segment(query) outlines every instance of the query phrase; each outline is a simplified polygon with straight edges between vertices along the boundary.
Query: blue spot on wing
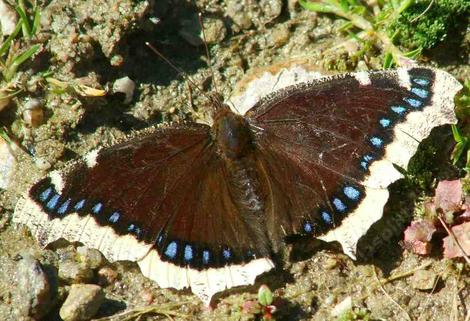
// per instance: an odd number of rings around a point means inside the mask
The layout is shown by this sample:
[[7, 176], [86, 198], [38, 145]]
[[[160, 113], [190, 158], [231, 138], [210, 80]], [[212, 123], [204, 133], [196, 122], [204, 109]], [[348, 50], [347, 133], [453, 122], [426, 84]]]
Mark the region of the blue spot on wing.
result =
[[381, 118], [379, 121], [380, 125], [384, 128], [386, 128], [390, 126], [391, 122], [391, 120], [386, 118]]
[[424, 78], [413, 78], [412, 81], [417, 84], [422, 86], [426, 86], [430, 84], [430, 81]]
[[42, 192], [39, 196], [39, 199], [43, 202], [44, 202], [48, 199], [51, 194], [53, 190], [53, 188], [52, 187], [48, 187], [47, 189]]
[[359, 200], [361, 194], [359, 190], [356, 188], [352, 186], [345, 186], [343, 190], [344, 194], [350, 199], [355, 201]]
[[86, 200], [85, 202], [85, 199], [83, 199], [81, 200], [75, 204], [74, 209], [77, 211], [83, 208], [85, 204]]
[[98, 214], [101, 210], [103, 206], [104, 205], [100, 202], [96, 203], [92, 208], [92, 212], [96, 214]]
[[376, 136], [372, 136], [370, 139], [371, 144], [375, 147], [377, 148], [381, 148], [383, 145], [383, 141], [380, 137]]
[[332, 202], [334, 206], [338, 212], [344, 213], [347, 209], [346, 205], [338, 198], [334, 198]]
[[117, 223], [120, 217], [120, 213], [118, 212], [114, 212], [109, 218], [108, 220], [112, 223]]
[[401, 116], [403, 116], [406, 112], [407, 111], [406, 107], [402, 106], [392, 106], [391, 109], [392, 111]]
[[411, 106], [415, 108], [417, 108], [421, 107], [422, 103], [422, 102], [416, 99], [406, 97], [405, 99], [404, 97], [404, 101], [408, 103]]
[[191, 261], [193, 258], [193, 250], [191, 246], [190, 245], [186, 245], [184, 251], [184, 260], [187, 262]]
[[423, 99], [428, 97], [429, 91], [421, 88], [413, 87], [412, 89], [411, 87], [411, 92], [412, 92]]
[[210, 252], [208, 250], [204, 250], [202, 254], [202, 260], [204, 265], [205, 263], [205, 265], [209, 263], [210, 259]]
[[230, 259], [232, 254], [231, 255], [231, 250], [226, 248], [227, 249], [223, 249], [222, 254], [225, 260], [229, 260]]
[[60, 197], [60, 195], [58, 194], [54, 194], [51, 199], [47, 202], [46, 207], [51, 210], [55, 208], [58, 204]]
[[173, 241], [168, 244], [164, 253], [166, 256], [172, 259], [174, 259], [176, 257], [177, 253], [177, 243]]
[[313, 231], [313, 227], [311, 223], [308, 222], [304, 223], [303, 228], [303, 229], [305, 233], [312, 233]]
[[65, 214], [65, 213], [67, 210], [70, 204], [71, 200], [70, 198], [68, 199], [57, 209], [57, 213], [60, 214]]
[[322, 211], [321, 214], [321, 216], [324, 222], [328, 224], [331, 224], [332, 222], [332, 218], [331, 214], [325, 211]]

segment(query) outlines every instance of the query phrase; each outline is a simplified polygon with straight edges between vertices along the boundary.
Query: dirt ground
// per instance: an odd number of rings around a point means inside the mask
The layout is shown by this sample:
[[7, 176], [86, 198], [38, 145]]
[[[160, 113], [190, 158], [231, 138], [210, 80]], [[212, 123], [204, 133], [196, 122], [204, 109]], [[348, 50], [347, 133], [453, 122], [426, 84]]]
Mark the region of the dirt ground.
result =
[[[18, 256], [26, 252], [32, 253], [53, 276], [65, 253], [74, 253], [75, 249], [66, 243], [42, 250], [25, 229], [14, 226], [10, 221], [16, 201], [35, 179], [96, 147], [111, 144], [133, 132], [161, 122], [204, 119], [208, 112], [206, 99], [193, 90], [190, 104], [188, 85], [175, 71], [147, 48], [145, 42], [150, 42], [205, 90], [211, 90], [211, 75], [203, 47], [198, 44], [197, 11], [190, 1], [166, 1], [62, 0], [48, 2], [42, 13], [42, 27], [38, 37], [45, 48], [26, 72], [33, 74], [49, 69], [57, 80], [79, 82], [91, 87], [110, 89], [115, 79], [127, 76], [136, 82], [135, 94], [130, 104], [124, 104], [122, 94], [112, 94], [102, 97], [81, 97], [73, 93], [58, 93], [45, 87], [36, 88], [31, 94], [44, 101], [45, 123], [32, 131], [36, 160], [24, 155], [18, 161], [13, 182], [9, 188], [0, 192], [0, 320], [18, 320], [23, 318], [15, 309], [14, 278]], [[360, 243], [360, 256], [357, 262], [342, 254], [338, 246], [306, 241], [286, 250], [283, 267], [259, 277], [255, 286], [231, 290], [219, 296], [213, 308], [205, 308], [199, 300], [189, 292], [162, 289], [141, 274], [136, 264], [129, 262], [120, 262], [107, 265], [118, 274], [115, 281], [103, 287], [106, 298], [96, 318], [111, 316], [133, 308], [152, 305], [163, 307], [167, 303], [178, 303], [173, 320], [251, 320], [253, 315], [242, 312], [241, 305], [248, 300], [254, 300], [259, 286], [267, 283], [277, 299], [277, 320], [336, 320], [330, 313], [337, 304], [350, 297], [355, 310], [366, 313], [362, 320], [463, 321], [470, 308], [470, 290], [468, 272], [458, 273], [458, 262], [443, 259], [439, 250], [424, 258], [407, 252], [400, 244], [404, 229], [422, 203], [423, 191], [410, 189], [406, 183], [400, 182], [390, 188], [392, 195], [387, 205], [384, 219], [376, 224]], [[329, 16], [319, 15], [300, 9], [295, 1], [261, 1], [265, 6], [252, 5], [237, 13], [233, 11], [233, 1], [202, 0], [197, 2], [207, 18], [206, 25], [212, 63], [220, 93], [227, 98], [238, 83], [245, 75], [272, 64], [303, 58], [319, 64], [329, 59], [350, 69], [381, 68], [378, 59], [348, 64], [347, 51], [330, 53], [327, 49], [345, 40], [336, 30], [340, 23]], [[460, 58], [466, 53], [453, 50], [445, 58], [437, 51], [428, 53], [427, 64], [443, 68], [460, 80], [469, 79], [470, 69]], [[435, 288], [426, 291], [417, 290], [412, 280], [415, 270], [423, 266], [436, 277]], [[59, 320], [58, 311], [69, 285], [61, 284], [44, 320]], [[18, 109], [13, 108], [1, 115], [1, 121], [9, 126], [18, 123]], [[450, 144], [449, 127], [432, 134]], [[377, 280], [403, 273], [404, 276], [380, 286]], [[148, 314], [137, 320], [160, 320], [162, 315]], [[451, 171], [432, 173], [437, 177], [456, 174]], [[241, 29], [231, 23], [235, 20], [247, 25]], [[446, 158], [437, 151], [436, 158]]]

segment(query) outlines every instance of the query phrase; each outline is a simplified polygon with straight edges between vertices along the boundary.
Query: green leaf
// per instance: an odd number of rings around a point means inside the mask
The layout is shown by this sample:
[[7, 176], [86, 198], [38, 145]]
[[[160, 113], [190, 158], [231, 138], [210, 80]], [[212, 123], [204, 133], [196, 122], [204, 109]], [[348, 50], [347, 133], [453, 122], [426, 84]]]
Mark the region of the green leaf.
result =
[[396, 10], [398, 14], [402, 13], [404, 11], [408, 8], [413, 4], [414, 4], [414, 0], [403, 0], [400, 4]]
[[31, 27], [27, 16], [25, 12], [21, 6], [19, 5], [18, 4], [15, 8], [17, 12], [21, 18], [22, 23], [23, 35], [28, 38], [31, 38]]
[[393, 55], [389, 52], [388, 52], [384, 54], [383, 69], [389, 69], [393, 66], [394, 62]]
[[299, 4], [306, 9], [315, 12], [329, 13], [333, 13], [337, 11], [337, 10], [333, 5], [325, 3], [311, 2], [307, 0], [299, 0]]
[[273, 299], [273, 295], [270, 289], [265, 285], [261, 285], [258, 291], [258, 299], [259, 303], [263, 306], [267, 306], [272, 304]]
[[34, 36], [37, 32], [39, 30], [40, 24], [41, 12], [39, 7], [35, 7], [35, 13], [33, 21], [33, 23], [31, 31], [31, 35]]
[[12, 79], [18, 68], [18, 67], [33, 55], [34, 55], [41, 46], [40, 44], [36, 44], [21, 54], [15, 57], [5, 73], [4, 74], [4, 79], [8, 81]]
[[22, 27], [22, 23], [21, 18], [15, 27], [14, 31], [9, 35], [0, 48], [0, 57], [6, 52], [9, 50], [11, 43], [13, 40], [17, 35], [21, 29]]
[[404, 56], [411, 59], [415, 59], [420, 56], [422, 52], [422, 48], [419, 47], [419, 48], [413, 50], [406, 53], [404, 53]]

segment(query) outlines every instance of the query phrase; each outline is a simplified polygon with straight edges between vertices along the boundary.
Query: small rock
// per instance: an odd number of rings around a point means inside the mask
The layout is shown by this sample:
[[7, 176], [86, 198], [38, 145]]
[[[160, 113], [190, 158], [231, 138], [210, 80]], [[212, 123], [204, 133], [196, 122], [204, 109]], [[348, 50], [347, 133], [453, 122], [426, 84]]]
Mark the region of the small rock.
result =
[[249, 6], [246, 0], [228, 0], [227, 3], [227, 14], [238, 27], [242, 30], [248, 29], [252, 26], [252, 22], [251, 18], [249, 14], [248, 6]]
[[414, 273], [411, 282], [412, 287], [419, 290], [432, 290], [435, 285], [435, 283], [437, 279], [437, 274], [432, 271], [426, 270], [419, 270]]
[[287, 25], [283, 24], [280, 25], [274, 28], [271, 35], [272, 42], [274, 47], [280, 47], [285, 44], [286, 44], [289, 39], [289, 29]]
[[127, 76], [116, 80], [113, 85], [113, 92], [116, 93], [122, 93], [126, 96], [123, 102], [128, 105], [132, 100], [134, 94], [135, 86], [135, 82], [128, 77]]
[[325, 260], [322, 265], [325, 270], [331, 270], [335, 268], [338, 264], [338, 261], [335, 259], [330, 257]]
[[105, 266], [98, 271], [98, 283], [101, 285], [105, 286], [111, 284], [113, 284], [116, 280], [118, 276], [117, 272], [111, 268], [107, 266]]
[[16, 161], [8, 142], [7, 142], [2, 138], [0, 138], [0, 189], [7, 189], [10, 185], [13, 175], [16, 163]]
[[260, 2], [259, 0], [259, 5], [264, 15], [264, 20], [266, 20], [266, 22], [270, 22], [276, 18], [281, 14], [283, 5], [283, 1], [281, 0], [261, 0]]
[[335, 306], [332, 310], [331, 312], [331, 316], [336, 317], [337, 317], [347, 312], [352, 310], [352, 298], [349, 296], [342, 301], [336, 305]]
[[[224, 40], [227, 34], [227, 30], [225, 27], [224, 23], [221, 19], [217, 18], [205, 18], [204, 20], [204, 24], [206, 40], [207, 44], [214, 44], [219, 43]], [[203, 38], [203, 36], [201, 33], [201, 38]]]
[[94, 270], [99, 268], [100, 267], [104, 264], [104, 258], [102, 254], [98, 250], [86, 247], [87, 246], [81, 246], [77, 248], [77, 253], [79, 257], [80, 262], [81, 262], [90, 269]]
[[44, 120], [44, 115], [43, 106], [42, 102], [38, 99], [34, 98], [30, 98], [25, 104], [23, 108], [23, 119], [26, 125], [30, 127], [35, 128], [42, 124]]
[[71, 287], [68, 295], [59, 312], [60, 317], [65, 321], [83, 321], [91, 319], [97, 312], [104, 300], [104, 295], [101, 287], [91, 284], [73, 284]]
[[84, 264], [78, 263], [72, 260], [65, 260], [59, 264], [58, 274], [59, 278], [66, 282], [71, 284], [78, 283], [85, 283], [91, 281], [93, 278], [93, 271], [89, 267]]
[[13, 33], [14, 30], [18, 21], [18, 17], [16, 11], [6, 3], [2, 0], [0, 0], [0, 25], [2, 32], [2, 34], [7, 36]]
[[18, 297], [15, 303], [20, 315], [33, 317], [38, 319], [46, 315], [51, 307], [52, 296], [50, 283], [47, 276], [44, 272], [40, 262], [35, 257], [30, 254], [25, 254], [19, 262], [16, 273]]

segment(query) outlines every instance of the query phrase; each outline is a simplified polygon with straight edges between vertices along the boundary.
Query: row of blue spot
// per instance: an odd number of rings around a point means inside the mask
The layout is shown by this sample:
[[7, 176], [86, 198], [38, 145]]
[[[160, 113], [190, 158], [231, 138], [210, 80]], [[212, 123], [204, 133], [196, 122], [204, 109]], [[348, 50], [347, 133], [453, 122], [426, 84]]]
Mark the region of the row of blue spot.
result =
[[[420, 98], [415, 98], [405, 97], [403, 99], [409, 106], [415, 109], [419, 109], [423, 106], [424, 102], [419, 99], [427, 99], [429, 96], [429, 89], [425, 88], [422, 88], [430, 85], [430, 81], [428, 79], [420, 77], [412, 77], [411, 81], [417, 85], [422, 87], [412, 86], [409, 91]], [[369, 138], [369, 143], [375, 148], [379, 150], [384, 147], [384, 139], [378, 135], [374, 135]], [[398, 118], [402, 118], [406, 113], [409, 109], [404, 105], [392, 105], [390, 109]], [[366, 154], [361, 158], [360, 162], [360, 166], [363, 170], [367, 170], [371, 162], [374, 158], [371, 154]], [[379, 122], [380, 128], [385, 129], [390, 128], [393, 124], [393, 119], [386, 117], [381, 117], [378, 122]]]
[[[180, 247], [181, 243], [176, 241], [172, 241], [165, 245], [163, 253], [166, 258], [173, 261], [176, 261], [179, 255]], [[194, 260], [195, 256], [195, 250], [193, 246], [189, 244], [185, 244], [182, 246], [183, 253], [183, 257], [184, 263], [189, 264]], [[204, 249], [201, 254], [202, 264], [205, 265], [209, 265], [212, 261], [212, 253], [209, 249]], [[223, 248], [221, 253], [222, 257], [225, 262], [229, 262], [232, 257], [232, 250], [226, 247]]]
[[[72, 201], [70, 198], [66, 199], [63, 203], [59, 205], [61, 197], [55, 190], [52, 186], [49, 186], [45, 189], [39, 193], [38, 199], [49, 213], [54, 211], [61, 216], [65, 214], [70, 210], [78, 212], [84, 208], [86, 204], [86, 200], [82, 199], [76, 202], [72, 208]], [[134, 234], [139, 237], [141, 236], [142, 232], [141, 228], [134, 224], [129, 224], [127, 227], [127, 231]], [[119, 212], [115, 211], [109, 216], [107, 221], [113, 224], [115, 224], [119, 222], [121, 215]], [[96, 215], [103, 211], [104, 205], [100, 202], [96, 202], [91, 208], [91, 212]]]
[[[428, 99], [430, 92], [428, 88], [431, 82], [427, 79], [423, 77], [411, 77], [411, 81], [415, 84], [411, 87], [410, 92], [414, 94], [418, 98], [404, 97], [403, 100], [408, 106], [414, 109], [419, 109], [424, 105], [424, 101], [419, 99]], [[393, 105], [389, 107], [395, 117], [391, 118], [385, 117], [381, 117], [378, 121], [380, 129], [389, 129], [393, 124], [393, 119], [397, 118], [401, 118], [407, 113], [409, 108], [404, 105]], [[356, 203], [359, 202], [362, 196], [360, 190], [353, 186], [347, 186], [343, 188], [343, 193], [348, 200]], [[331, 204], [335, 211], [340, 214], [344, 214], [349, 210], [347, 204], [340, 197], [334, 196], [331, 201]], [[383, 148], [385, 144], [384, 139], [378, 135], [373, 135], [368, 138], [369, 143], [376, 149], [379, 150]], [[361, 157], [360, 162], [360, 166], [364, 171], [368, 170], [371, 163], [375, 160], [375, 156], [369, 153]], [[320, 210], [320, 216], [323, 222], [328, 225], [332, 225], [333, 221], [331, 213], [325, 210]], [[308, 234], [314, 233], [314, 224], [309, 221], [303, 222], [303, 231]]]
[[[343, 196], [334, 196], [331, 201], [331, 204], [335, 211], [340, 214], [344, 214], [348, 211], [348, 207], [345, 201], [341, 200], [344, 196], [350, 201], [355, 203], [359, 202], [362, 196], [361, 191], [357, 187], [350, 185], [346, 185], [342, 190]], [[323, 222], [328, 225], [333, 225], [333, 215], [329, 211], [322, 209], [320, 212], [320, 216]], [[309, 234], [314, 233], [314, 225], [311, 221], [307, 221], [303, 223], [303, 232]]]

